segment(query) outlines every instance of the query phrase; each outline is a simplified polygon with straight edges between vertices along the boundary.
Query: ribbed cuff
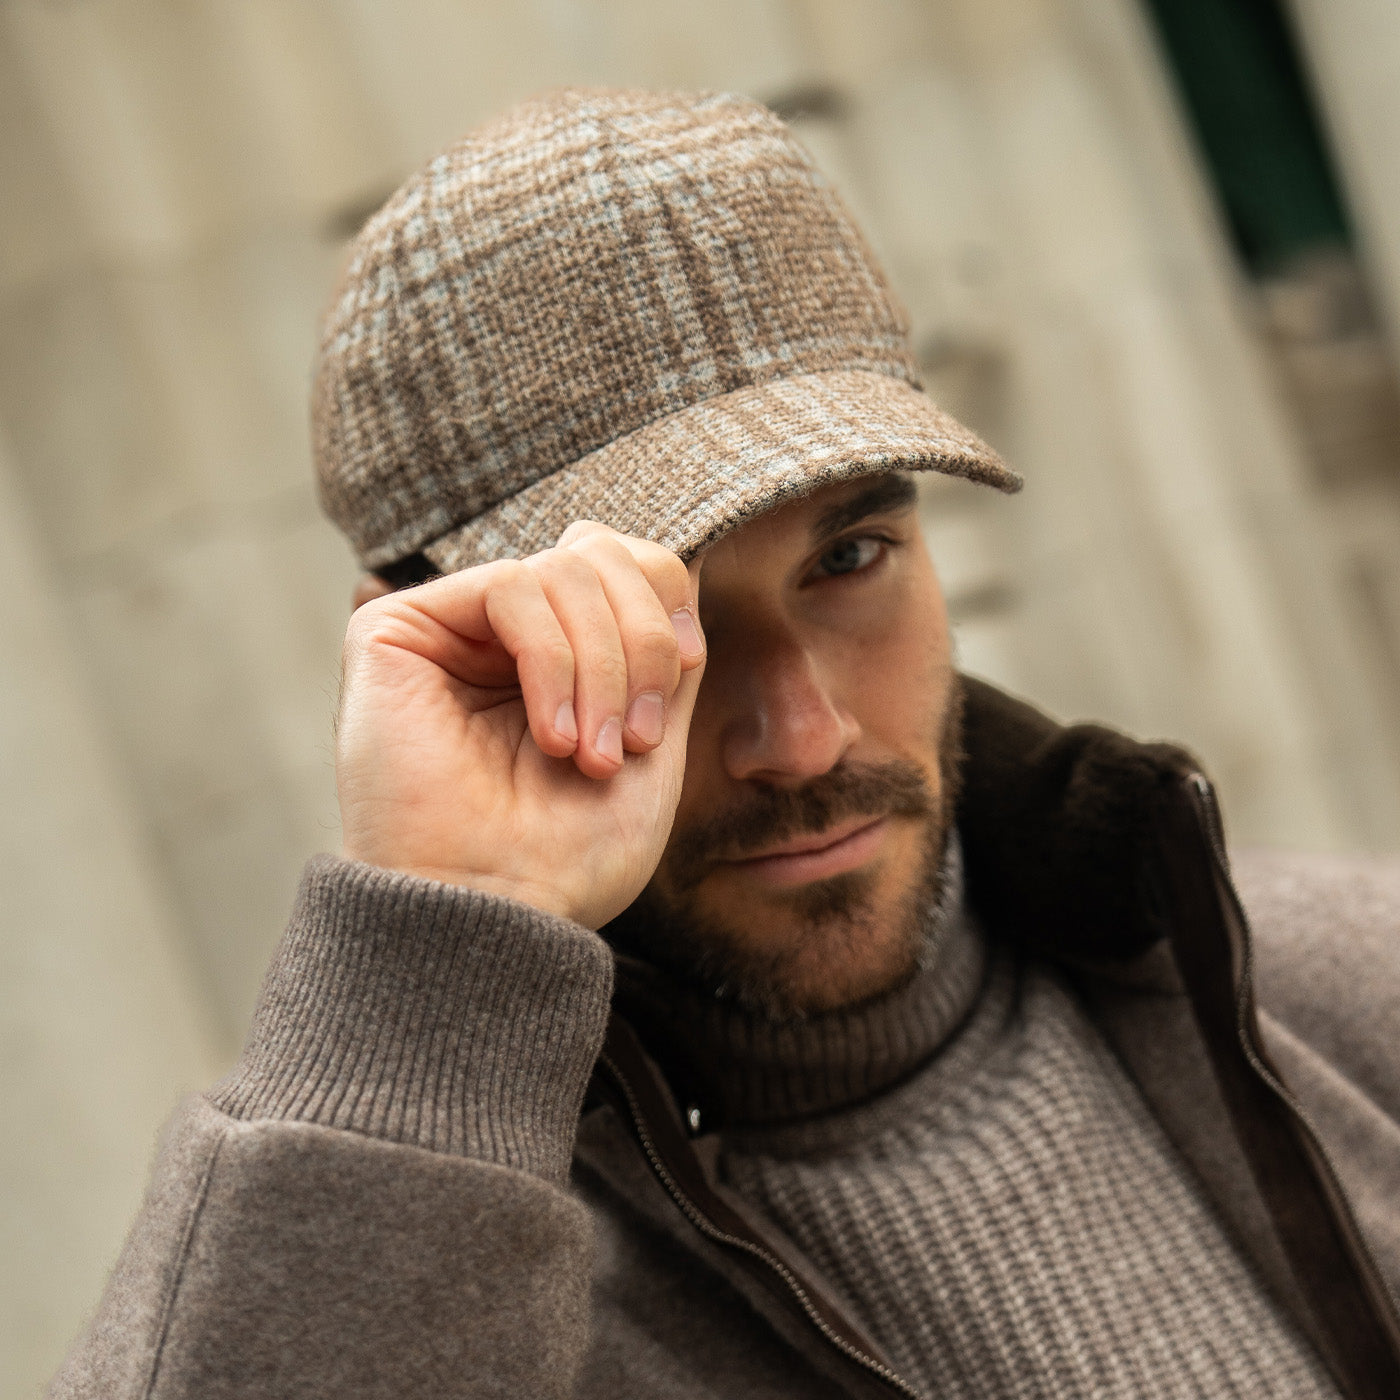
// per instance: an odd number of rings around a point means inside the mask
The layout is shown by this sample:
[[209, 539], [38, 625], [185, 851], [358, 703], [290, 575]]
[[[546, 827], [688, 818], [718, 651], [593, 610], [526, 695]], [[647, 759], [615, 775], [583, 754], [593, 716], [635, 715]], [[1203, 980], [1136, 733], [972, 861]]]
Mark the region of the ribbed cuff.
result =
[[322, 855], [308, 863], [290, 924], [268, 973], [245, 1051], [231, 1075], [210, 1092], [211, 1102], [233, 1117], [299, 1120], [509, 1166], [561, 1182], [567, 1175], [583, 1094], [604, 1035], [612, 985], [612, 956], [591, 930], [503, 898]]

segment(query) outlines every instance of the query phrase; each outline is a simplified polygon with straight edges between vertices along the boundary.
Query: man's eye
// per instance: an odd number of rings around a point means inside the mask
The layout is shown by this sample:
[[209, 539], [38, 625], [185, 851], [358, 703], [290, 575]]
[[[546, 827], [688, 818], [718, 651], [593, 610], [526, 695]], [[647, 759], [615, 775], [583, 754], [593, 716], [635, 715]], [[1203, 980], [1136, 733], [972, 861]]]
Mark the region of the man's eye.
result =
[[842, 540], [834, 544], [821, 554], [817, 562], [816, 571], [819, 575], [829, 577], [853, 573], [869, 567], [879, 558], [885, 546], [885, 541], [876, 537], [854, 537]]

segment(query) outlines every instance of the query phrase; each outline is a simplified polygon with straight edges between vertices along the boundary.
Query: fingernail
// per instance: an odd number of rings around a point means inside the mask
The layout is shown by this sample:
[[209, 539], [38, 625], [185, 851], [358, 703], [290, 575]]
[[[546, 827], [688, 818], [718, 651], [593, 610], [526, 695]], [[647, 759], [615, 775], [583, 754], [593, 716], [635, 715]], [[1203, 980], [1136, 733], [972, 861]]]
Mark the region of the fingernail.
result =
[[628, 727], [641, 743], [652, 745], [660, 742], [664, 733], [665, 709], [663, 697], [660, 692], [646, 692], [636, 697], [629, 707], [626, 720]]
[[692, 612], [689, 608], [682, 608], [672, 614], [671, 618], [680, 650], [684, 654], [693, 656], [701, 654], [704, 648], [696, 622]]
[[578, 736], [577, 725], [572, 701], [565, 701], [559, 706], [554, 723], [554, 727], [557, 733], [572, 743], [576, 743]]
[[606, 720], [597, 734], [596, 747], [599, 754], [619, 764], [623, 761], [622, 732], [621, 722], [615, 717]]

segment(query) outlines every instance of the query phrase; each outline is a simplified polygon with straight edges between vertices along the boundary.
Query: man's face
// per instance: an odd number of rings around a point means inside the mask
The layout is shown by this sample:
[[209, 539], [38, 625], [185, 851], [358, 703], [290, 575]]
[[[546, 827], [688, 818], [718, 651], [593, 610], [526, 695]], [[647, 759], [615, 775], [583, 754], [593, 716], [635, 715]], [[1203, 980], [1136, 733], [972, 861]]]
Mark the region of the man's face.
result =
[[613, 928], [618, 941], [649, 958], [719, 985], [779, 1016], [858, 1002], [895, 984], [912, 970], [922, 942], [922, 916], [935, 896], [956, 779], [957, 699], [944, 601], [917, 522], [913, 487], [908, 478], [888, 474], [829, 486], [737, 529], [707, 551], [699, 591], [709, 658], [690, 732], [683, 792], [661, 865], [640, 899]]

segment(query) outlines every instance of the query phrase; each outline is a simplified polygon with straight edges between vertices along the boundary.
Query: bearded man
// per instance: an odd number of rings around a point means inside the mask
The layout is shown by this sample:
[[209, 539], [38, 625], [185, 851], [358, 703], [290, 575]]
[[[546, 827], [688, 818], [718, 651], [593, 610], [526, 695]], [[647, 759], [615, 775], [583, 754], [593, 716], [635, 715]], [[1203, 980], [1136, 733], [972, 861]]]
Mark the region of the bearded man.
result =
[[945, 608], [919, 526], [910, 472], [936, 470], [1013, 491], [1016, 475], [919, 391], [904, 318], [841, 203], [785, 128], [760, 106], [731, 96], [569, 92], [529, 104], [449, 149], [403, 188], [359, 236], [324, 330], [314, 413], [323, 498], [367, 568], [347, 640], [336, 758], [345, 853], [312, 861], [239, 1066], [174, 1120], [144, 1209], [96, 1319], [57, 1383], [60, 1396], [542, 1396], [1393, 1397], [1400, 1394], [1400, 1091], [1393, 1050], [1400, 1009], [1399, 881], [1359, 863], [1262, 864], [1250, 877], [1267, 1011], [1256, 1009], [1253, 948], [1208, 784], [1188, 754], [1088, 726], [1067, 729], [954, 670]]

